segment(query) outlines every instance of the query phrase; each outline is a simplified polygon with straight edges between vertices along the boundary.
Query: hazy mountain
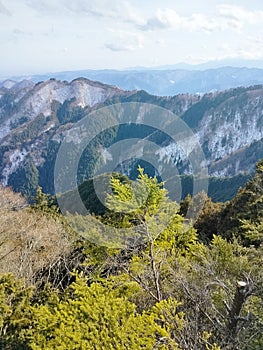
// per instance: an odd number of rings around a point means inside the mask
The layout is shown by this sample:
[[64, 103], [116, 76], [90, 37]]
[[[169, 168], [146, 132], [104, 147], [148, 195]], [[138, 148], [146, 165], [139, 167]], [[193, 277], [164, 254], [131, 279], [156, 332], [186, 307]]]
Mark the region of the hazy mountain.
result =
[[209, 61], [197, 64], [191, 64], [182, 62], [172, 65], [166, 65], [155, 67], [155, 69], [177, 69], [198, 70], [203, 70], [220, 68], [224, 67], [247, 68], [258, 68], [263, 69], [263, 60], [259, 60], [253, 59], [251, 60], [247, 59], [229, 58], [225, 58], [227, 59], [222, 59]]
[[218, 62], [210, 62], [210, 63], [193, 66], [184, 64], [180, 64], [173, 66], [168, 66], [153, 68], [140, 68], [125, 70], [90, 70], [74, 71], [51, 73], [41, 75], [37, 75], [29, 77], [16, 77], [15, 80], [20, 80], [24, 78], [29, 79], [35, 82], [45, 81], [52, 77], [57, 79], [70, 81], [81, 76], [93, 80], [99, 81], [106, 84], [115, 85], [124, 90], [139, 90], [143, 89], [149, 93], [162, 96], [170, 96], [181, 93], [204, 93], [219, 90], [223, 90], [240, 86], [249, 86], [263, 83], [263, 63], [261, 68], [233, 67], [232, 66], [218, 67]]

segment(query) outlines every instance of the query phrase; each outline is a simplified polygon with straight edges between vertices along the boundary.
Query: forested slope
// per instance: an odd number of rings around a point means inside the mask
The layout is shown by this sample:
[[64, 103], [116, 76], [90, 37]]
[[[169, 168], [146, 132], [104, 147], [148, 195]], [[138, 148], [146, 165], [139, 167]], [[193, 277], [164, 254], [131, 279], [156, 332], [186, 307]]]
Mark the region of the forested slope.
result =
[[[29, 207], [21, 197], [7, 189], [1, 189], [0, 244], [1, 273], [0, 282], [0, 332], [2, 349], [181, 349], [205, 350], [234, 349], [263, 349], [263, 322], [262, 227], [262, 210], [263, 180], [262, 163], [258, 163], [256, 174], [231, 202], [222, 205], [213, 203], [207, 198], [196, 229], [183, 218], [187, 210], [187, 203], [178, 204], [169, 200], [166, 191], [157, 179], [148, 177], [140, 168], [137, 187], [131, 187], [127, 181], [114, 177], [111, 182], [113, 192], [106, 197], [109, 209], [103, 216], [61, 215], [52, 198], [39, 191], [35, 206]], [[112, 228], [116, 235], [108, 238], [101, 229], [101, 225]], [[199, 200], [188, 198], [188, 205], [192, 201], [197, 204]], [[208, 230], [216, 219], [214, 229]], [[206, 222], [210, 219], [210, 227]]]
[[[263, 135], [262, 112], [263, 106], [262, 85], [243, 87], [199, 95], [181, 94], [174, 96], [153, 96], [144, 91], [124, 91], [115, 87], [81, 78], [69, 82], [52, 79], [34, 84], [30, 82], [18, 82], [8, 87], [0, 86], [0, 180], [3, 185], [11, 186], [15, 190], [33, 198], [39, 185], [45, 193], [54, 194], [54, 171], [57, 155], [63, 141], [69, 135], [72, 149], [76, 148], [80, 141], [80, 123], [88, 116], [101, 108], [106, 108], [115, 104], [141, 104], [150, 106], [154, 105], [161, 109], [179, 116], [185, 123], [185, 129], [192, 130], [203, 152], [206, 166], [210, 176], [222, 179], [212, 183], [209, 194], [216, 200], [228, 200], [235, 194], [239, 186], [244, 184], [244, 179], [253, 174], [254, 164], [263, 157]], [[152, 143], [161, 149], [162, 156], [155, 154], [155, 172], [161, 171], [163, 164], [170, 164], [182, 175], [190, 174], [190, 168], [185, 159], [186, 152], [190, 156], [195, 150], [189, 141], [187, 149], [180, 150], [177, 143], [159, 130], [154, 130], [148, 126], [144, 115], [140, 115], [141, 122], [123, 126], [118, 125], [118, 116], [115, 116], [116, 127], [105, 130], [94, 138], [81, 157], [78, 172], [79, 184], [95, 175], [95, 168], [105, 161], [107, 165], [112, 154], [110, 148], [114, 144], [133, 138]], [[232, 192], [220, 197], [218, 190], [224, 181], [227, 186], [232, 180]], [[147, 152], [143, 146], [138, 147], [138, 157]], [[126, 166], [126, 175], [135, 171]], [[119, 162], [122, 167], [121, 156]], [[164, 124], [163, 119], [159, 125]], [[108, 158], [104, 157], [106, 151]]]

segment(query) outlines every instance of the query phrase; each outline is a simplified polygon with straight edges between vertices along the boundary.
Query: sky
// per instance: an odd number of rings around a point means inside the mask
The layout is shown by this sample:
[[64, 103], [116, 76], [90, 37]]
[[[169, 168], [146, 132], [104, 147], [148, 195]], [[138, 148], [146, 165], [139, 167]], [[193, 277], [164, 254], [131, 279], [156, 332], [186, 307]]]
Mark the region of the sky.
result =
[[154, 0], [0, 0], [0, 76], [7, 76], [87, 69], [122, 69], [141, 66], [150, 67], [175, 64], [181, 62], [193, 64], [229, 58], [238, 58], [263, 60], [263, 0], [216, 1], [212, 0], [164, 0], [160, 1]]

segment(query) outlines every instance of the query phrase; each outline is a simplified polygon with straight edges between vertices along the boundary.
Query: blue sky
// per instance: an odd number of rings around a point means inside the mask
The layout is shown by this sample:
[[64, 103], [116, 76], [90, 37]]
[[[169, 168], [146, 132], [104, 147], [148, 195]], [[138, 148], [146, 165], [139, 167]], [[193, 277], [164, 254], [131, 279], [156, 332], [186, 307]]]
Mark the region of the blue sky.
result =
[[121, 69], [129, 67], [174, 64], [179, 62], [198, 63], [212, 60], [230, 58], [263, 59], [263, 5], [262, 0], [217, 1], [169, 0], [158, 1], [154, 0], [56, 0], [0, 0], [0, 37], [1, 53], [0, 76], [28, 74], [70, 70], [109, 68]]

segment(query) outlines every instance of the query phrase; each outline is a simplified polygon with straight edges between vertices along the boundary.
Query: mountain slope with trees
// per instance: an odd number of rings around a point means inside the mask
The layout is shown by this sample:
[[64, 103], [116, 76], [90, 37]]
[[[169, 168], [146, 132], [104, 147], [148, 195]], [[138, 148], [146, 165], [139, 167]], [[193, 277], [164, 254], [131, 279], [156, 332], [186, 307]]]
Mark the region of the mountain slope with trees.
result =
[[[176, 114], [193, 130], [201, 145], [210, 175], [214, 177], [226, 178], [226, 183], [232, 180], [228, 178], [241, 174], [246, 177], [252, 174], [256, 162], [263, 157], [263, 128], [262, 119], [263, 101], [262, 96], [263, 86], [244, 87], [200, 95], [183, 94], [170, 97], [161, 97], [150, 95], [144, 91], [123, 91], [114, 87], [80, 78], [70, 82], [51, 80], [34, 84], [15, 84], [1, 87], [0, 98], [0, 118], [1, 122], [0, 135], [0, 165], [1, 181], [4, 186], [8, 185], [32, 198], [36, 192], [37, 186], [42, 186], [44, 193], [54, 193], [54, 167], [58, 150], [62, 141], [71, 129], [78, 126], [78, 122], [97, 109], [117, 103], [125, 103], [136, 102], [152, 104], [162, 107]], [[185, 155], [180, 153], [176, 144], [165, 135], [143, 125], [133, 125], [109, 129], [94, 139], [89, 150], [83, 155], [79, 169], [78, 179], [80, 184], [94, 175], [94, 168], [97, 161], [102, 161], [104, 151], [108, 149], [114, 143], [133, 137], [137, 137], [153, 142], [162, 148], [163, 158], [159, 157], [156, 172], [158, 172], [158, 163], [166, 162], [176, 167], [181, 175], [189, 172], [184, 160]], [[72, 139], [72, 146], [77, 145], [80, 139], [77, 132]], [[231, 197], [227, 195], [219, 200], [226, 200]], [[217, 192], [219, 188], [215, 186], [213, 192]], [[245, 183], [240, 178], [240, 186]], [[139, 154], [144, 150], [138, 149]], [[218, 200], [218, 195], [213, 197]]]

